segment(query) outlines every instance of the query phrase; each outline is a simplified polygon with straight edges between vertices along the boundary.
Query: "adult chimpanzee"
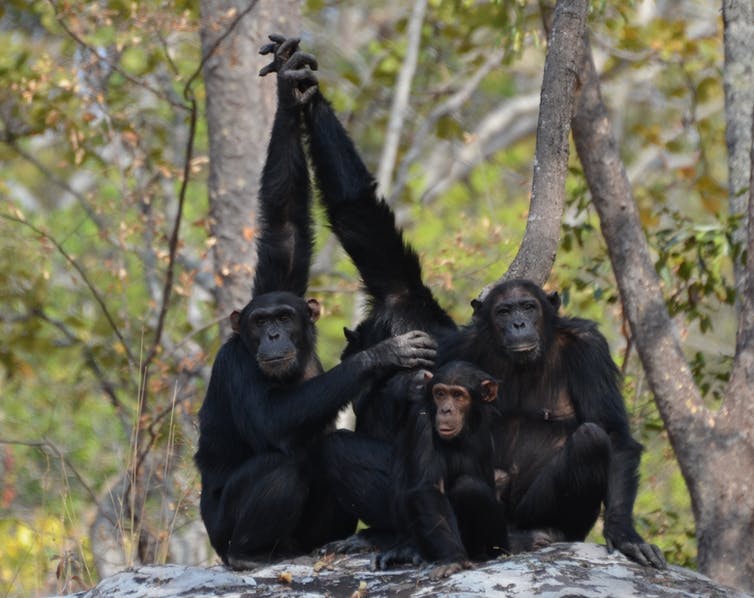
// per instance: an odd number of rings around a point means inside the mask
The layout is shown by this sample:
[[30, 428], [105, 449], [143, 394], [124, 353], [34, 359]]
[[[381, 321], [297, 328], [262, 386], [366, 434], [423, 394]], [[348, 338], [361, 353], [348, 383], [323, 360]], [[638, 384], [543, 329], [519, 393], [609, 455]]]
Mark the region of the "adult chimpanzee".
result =
[[592, 321], [558, 316], [560, 302], [556, 293], [549, 295], [529, 280], [512, 280], [496, 285], [482, 301], [473, 301], [474, 313], [471, 323], [459, 332], [454, 342], [443, 347], [439, 361], [464, 358], [497, 377], [504, 392], [497, 399], [502, 418], [495, 428], [497, 467], [507, 475], [507, 488], [503, 497], [508, 506], [508, 522], [518, 529], [551, 527], [562, 532], [566, 540], [582, 541], [595, 523], [604, 502], [604, 533], [609, 550], [616, 548], [641, 564], [665, 567], [664, 559], [658, 547], [646, 543], [634, 529], [632, 511], [637, 491], [641, 446], [632, 438], [620, 389], [620, 373], [612, 360], [606, 340]]
[[[457, 328], [452, 320], [438, 304], [431, 291], [423, 282], [419, 258], [396, 227], [394, 214], [387, 204], [377, 197], [375, 181], [362, 161], [351, 140], [327, 102], [319, 92], [315, 92], [304, 111], [312, 162], [331, 227], [358, 269], [370, 301], [367, 317], [352, 331], [346, 330], [347, 345], [341, 356], [345, 360], [396, 335], [412, 330], [423, 330], [437, 339]], [[341, 432], [328, 438], [328, 467], [335, 493], [345, 505], [371, 526], [372, 532], [393, 529], [393, 522], [387, 507], [390, 497], [390, 467], [393, 442], [406, 417], [406, 394], [418, 379], [415, 371], [395, 375], [354, 398], [354, 410], [356, 414], [356, 434]]]
[[333, 499], [319, 465], [322, 438], [336, 414], [353, 397], [398, 370], [433, 366], [434, 342], [423, 332], [411, 332], [355, 354], [324, 374], [315, 352], [315, 321], [320, 313], [317, 302], [305, 300], [312, 245], [309, 208], [310, 200], [308, 173], [301, 140], [301, 108], [311, 97], [313, 57], [297, 51], [298, 41], [271, 35], [272, 43], [264, 47], [261, 53], [274, 53], [274, 61], [259, 74], [278, 72], [278, 104], [261, 185], [262, 232], [258, 244], [259, 256], [252, 299], [241, 312], [231, 315], [234, 332], [216, 356], [205, 400], [199, 414], [199, 446], [195, 458], [202, 484], [200, 511], [213, 546], [226, 564], [242, 569], [251, 559], [289, 551], [307, 551], [322, 543], [352, 533], [356, 519], [342, 512]]
[[[423, 560], [441, 563], [430, 572], [430, 577], [444, 577], [469, 566], [469, 559], [487, 559], [509, 548], [503, 505], [496, 498], [492, 425], [498, 391], [497, 381], [477, 367], [457, 360], [441, 367], [428, 382], [422, 400], [416, 403], [411, 416], [402, 431], [394, 472], [395, 510], [398, 527], [410, 530], [413, 541]], [[378, 557], [378, 566], [383, 566], [390, 556], [389, 552]]]

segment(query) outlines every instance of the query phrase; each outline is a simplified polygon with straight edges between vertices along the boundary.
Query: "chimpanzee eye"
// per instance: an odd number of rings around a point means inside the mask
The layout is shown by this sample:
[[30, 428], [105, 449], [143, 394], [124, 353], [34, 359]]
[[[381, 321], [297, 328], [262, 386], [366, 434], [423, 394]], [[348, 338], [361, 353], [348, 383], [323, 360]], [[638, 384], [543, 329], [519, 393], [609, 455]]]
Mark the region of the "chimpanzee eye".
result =
[[286, 313], [284, 313], [279, 316], [279, 321], [284, 323], [287, 322], [291, 321], [292, 318], [290, 314]]

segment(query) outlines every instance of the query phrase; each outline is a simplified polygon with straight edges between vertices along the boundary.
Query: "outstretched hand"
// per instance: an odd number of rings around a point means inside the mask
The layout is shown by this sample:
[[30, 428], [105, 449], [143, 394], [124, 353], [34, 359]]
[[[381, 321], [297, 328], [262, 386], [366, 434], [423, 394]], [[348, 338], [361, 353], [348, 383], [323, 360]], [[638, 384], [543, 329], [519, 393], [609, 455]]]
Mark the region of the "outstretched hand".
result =
[[318, 64], [316, 59], [313, 55], [299, 51], [298, 47], [300, 42], [300, 38], [287, 38], [278, 34], [269, 35], [271, 42], [263, 46], [260, 50], [261, 55], [274, 54], [271, 62], [260, 70], [259, 75], [264, 76], [272, 72], [278, 73], [278, 87], [279, 101], [285, 105], [292, 106], [300, 106], [306, 104], [314, 95], [318, 88], [318, 81], [313, 71], [318, 70]]

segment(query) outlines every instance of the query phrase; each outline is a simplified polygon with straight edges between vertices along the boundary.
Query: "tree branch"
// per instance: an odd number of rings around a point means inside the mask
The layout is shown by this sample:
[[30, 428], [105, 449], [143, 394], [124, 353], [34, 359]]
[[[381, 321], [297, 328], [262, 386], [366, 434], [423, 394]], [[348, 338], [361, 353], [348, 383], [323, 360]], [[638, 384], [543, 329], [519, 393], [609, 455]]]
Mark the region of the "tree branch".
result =
[[414, 135], [411, 146], [405, 154], [400, 163], [395, 183], [389, 197], [389, 202], [392, 206], [405, 188], [408, 178], [408, 174], [410, 167], [417, 159], [425, 142], [435, 127], [440, 118], [457, 110], [467, 101], [477, 89], [486, 75], [494, 69], [499, 64], [503, 57], [503, 50], [497, 50], [490, 53], [480, 67], [465, 82], [456, 92], [439, 104], [434, 107], [427, 117], [423, 119], [421, 125]]
[[[529, 217], [523, 239], [517, 255], [508, 270], [500, 280], [521, 277], [528, 278], [542, 285], [548, 278], [556, 256], [565, 201], [565, 182], [568, 164], [570, 123], [573, 111], [573, 99], [579, 62], [584, 48], [580, 41], [584, 33], [588, 4], [587, 0], [559, 0], [555, 8], [552, 29], [548, 38], [548, 48], [544, 67]], [[489, 289], [489, 285], [480, 293], [482, 298]]]
[[384, 196], [388, 196], [390, 192], [390, 184], [400, 141], [400, 134], [407, 112], [411, 85], [416, 68], [421, 40], [421, 32], [427, 0], [415, 0], [408, 28], [407, 43], [407, 50], [403, 65], [400, 71], [395, 92], [393, 98], [388, 128], [378, 169], [377, 180], [380, 191]]
[[[577, 98], [573, 127], [575, 145], [588, 183], [593, 203], [600, 219], [603, 234], [619, 288], [626, 316], [630, 324], [635, 345], [682, 469], [695, 461], [693, 450], [704, 450], [706, 435], [705, 428], [711, 420], [684, 356], [662, 294], [660, 283], [651, 258], [629, 182], [608, 120], [607, 109], [603, 101], [587, 35], [583, 39], [584, 54], [579, 76], [580, 92]], [[683, 474], [690, 485], [692, 479], [687, 468]]]
[[108, 323], [120, 342], [129, 361], [133, 364], [134, 358], [129, 347], [117, 326], [105, 303], [103, 298], [89, 279], [85, 271], [72, 256], [71, 257], [58, 241], [48, 233], [40, 229], [23, 218], [19, 216], [13, 216], [9, 214], [0, 214], [4, 219], [24, 225], [40, 236], [52, 243], [57, 250], [64, 258], [79, 274], [100, 308]]

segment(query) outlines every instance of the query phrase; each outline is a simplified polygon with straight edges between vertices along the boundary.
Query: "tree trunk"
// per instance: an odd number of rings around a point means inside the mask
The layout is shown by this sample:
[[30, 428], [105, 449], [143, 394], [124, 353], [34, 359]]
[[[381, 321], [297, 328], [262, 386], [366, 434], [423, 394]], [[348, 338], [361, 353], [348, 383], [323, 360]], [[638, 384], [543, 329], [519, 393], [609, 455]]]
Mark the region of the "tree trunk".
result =
[[738, 311], [741, 306], [740, 298], [746, 281], [747, 272], [746, 263], [742, 256], [746, 246], [747, 232], [746, 228], [748, 195], [746, 191], [749, 181], [750, 161], [749, 157], [752, 141], [750, 125], [754, 108], [754, 19], [754, 2], [750, 0], [723, 0], [724, 40], [725, 59], [724, 80], [726, 118], [726, 144], [728, 152], [729, 190], [729, 213], [741, 219], [733, 234], [733, 242], [739, 245], [741, 253], [734, 261], [734, 274], [738, 297], [736, 304]]
[[[235, 309], [239, 309], [250, 300], [254, 269], [256, 264], [257, 200], [259, 185], [275, 109], [275, 77], [259, 78], [258, 71], [269, 62], [269, 57], [259, 55], [259, 50], [271, 32], [294, 36], [300, 33], [301, 5], [300, 0], [201, 0], [201, 35], [203, 56], [215, 51], [205, 64], [203, 74], [206, 88], [210, 162], [209, 183], [209, 196], [217, 306], [220, 316], [225, 316]], [[220, 329], [225, 337], [230, 331], [229, 323], [224, 319]]]
[[[586, 49], [579, 79], [580, 87], [573, 124], [574, 139], [600, 222], [634, 341], [691, 496], [697, 531], [700, 570], [721, 582], [750, 591], [754, 585], [754, 484], [751, 480], [754, 464], [752, 393], [754, 377], [750, 375], [740, 386], [741, 395], [733, 397], [733, 387], [719, 413], [713, 413], [706, 408], [681, 349], [673, 323], [667, 310], [625, 171], [609, 123], [588, 41], [585, 37]], [[746, 350], [737, 355], [734, 370], [739, 369], [752, 348], [750, 339]]]
[[[577, 74], [583, 48], [580, 43], [585, 27], [588, 4], [585, 0], [559, 0], [556, 5], [551, 28], [548, 38], [548, 47], [544, 68], [537, 133], [530, 210], [523, 239], [518, 252], [503, 278], [528, 278], [542, 285], [549, 276], [556, 256], [560, 234], [560, 226], [565, 203], [565, 183], [568, 166], [570, 128]], [[483, 297], [493, 285], [489, 285], [479, 296]]]

